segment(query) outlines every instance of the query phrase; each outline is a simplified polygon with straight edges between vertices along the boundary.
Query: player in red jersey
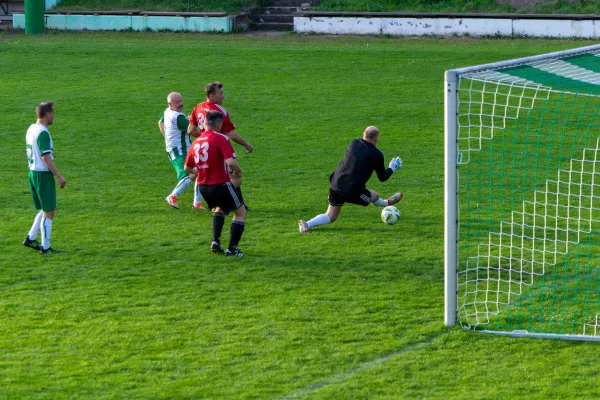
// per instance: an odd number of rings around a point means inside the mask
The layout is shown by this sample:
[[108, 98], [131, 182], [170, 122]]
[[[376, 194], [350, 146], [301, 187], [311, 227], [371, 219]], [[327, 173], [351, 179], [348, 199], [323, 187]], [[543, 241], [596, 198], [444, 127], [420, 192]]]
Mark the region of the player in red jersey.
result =
[[[253, 152], [253, 146], [242, 138], [236, 131], [235, 126], [231, 121], [229, 115], [226, 110], [222, 105], [224, 98], [224, 92], [222, 83], [218, 82], [213, 82], [205, 86], [206, 101], [197, 105], [192, 111], [188, 128], [188, 135], [196, 136], [205, 131], [205, 120], [207, 111], [217, 111], [223, 114], [223, 124], [220, 132], [226, 135], [235, 142], [245, 147], [246, 152]], [[239, 190], [242, 180], [232, 175], [231, 180], [238, 192], [238, 194], [241, 198], [241, 191]], [[194, 209], [200, 204], [201, 198], [197, 184], [196, 186], [194, 204]]]
[[[215, 111], [209, 111], [205, 113], [204, 125], [205, 129], [201, 136], [194, 140], [188, 152], [185, 163], [185, 170], [191, 174], [190, 178], [195, 178], [201, 193], [208, 204], [208, 208], [213, 210], [213, 237], [211, 245], [212, 252], [225, 255], [243, 257], [244, 255], [237, 247], [241, 239], [245, 226], [246, 210], [243, 200], [233, 186], [230, 177], [230, 171], [232, 176], [241, 179], [241, 169], [237, 161], [235, 152], [227, 136], [220, 133], [223, 122], [223, 114]], [[231, 225], [229, 247], [225, 250], [221, 247], [220, 240], [225, 218], [229, 212], [233, 212], [234, 216]]]

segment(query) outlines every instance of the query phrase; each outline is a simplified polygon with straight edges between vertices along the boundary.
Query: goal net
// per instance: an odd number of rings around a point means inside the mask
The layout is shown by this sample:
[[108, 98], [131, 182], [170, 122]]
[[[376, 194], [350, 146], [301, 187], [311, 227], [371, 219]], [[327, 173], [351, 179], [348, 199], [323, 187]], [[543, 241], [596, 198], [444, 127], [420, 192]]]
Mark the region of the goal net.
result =
[[545, 336], [587, 340], [600, 340], [600, 115], [600, 45], [446, 72], [446, 194], [445, 198], [446, 294], [446, 325], [458, 324], [468, 329], [515, 335]]

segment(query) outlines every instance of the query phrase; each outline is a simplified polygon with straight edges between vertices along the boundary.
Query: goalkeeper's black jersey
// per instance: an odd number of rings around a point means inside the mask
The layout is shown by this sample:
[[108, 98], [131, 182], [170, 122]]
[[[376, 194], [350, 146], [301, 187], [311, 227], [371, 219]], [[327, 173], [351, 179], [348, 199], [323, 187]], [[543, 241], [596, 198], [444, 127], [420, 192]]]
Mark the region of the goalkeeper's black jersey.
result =
[[376, 146], [362, 139], [354, 139], [350, 143], [342, 161], [330, 177], [330, 187], [338, 193], [348, 195], [364, 189], [373, 172], [375, 171], [379, 180], [384, 183], [394, 172], [389, 168], [386, 169], [384, 163], [384, 155]]

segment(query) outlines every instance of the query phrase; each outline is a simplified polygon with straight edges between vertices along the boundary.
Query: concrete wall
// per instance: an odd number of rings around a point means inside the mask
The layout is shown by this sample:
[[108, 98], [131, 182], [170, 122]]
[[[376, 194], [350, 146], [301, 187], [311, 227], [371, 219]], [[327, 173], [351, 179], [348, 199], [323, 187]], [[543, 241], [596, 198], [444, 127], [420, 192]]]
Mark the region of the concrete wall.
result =
[[[140, 31], [148, 29], [155, 30], [187, 31], [204, 32], [223, 32], [228, 33], [232, 31], [232, 20], [228, 17], [179, 17], [175, 16], [107, 15], [50, 15], [46, 14], [46, 29], [67, 30], [129, 30]], [[13, 14], [13, 27], [16, 29], [24, 29], [25, 25], [25, 21], [24, 14]]]
[[334, 16], [330, 17], [312, 16], [301, 17], [295, 16], [294, 21], [294, 28], [297, 33], [349, 34], [402, 35], [408, 36], [435, 35], [447, 36], [452, 35], [488, 36], [496, 35], [505, 36], [556, 37], [575, 38], [600, 38], [600, 19], [577, 20], [488, 18], [425, 18], [403, 17], [360, 17]]

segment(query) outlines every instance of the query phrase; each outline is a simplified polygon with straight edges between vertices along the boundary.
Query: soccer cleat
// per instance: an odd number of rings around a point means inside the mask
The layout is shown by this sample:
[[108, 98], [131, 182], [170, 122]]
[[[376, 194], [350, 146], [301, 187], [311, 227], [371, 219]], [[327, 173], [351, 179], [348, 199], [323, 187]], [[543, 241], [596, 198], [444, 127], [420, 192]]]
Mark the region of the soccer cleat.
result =
[[403, 197], [403, 193], [400, 192], [393, 195], [389, 198], [387, 199], [388, 203], [388, 205], [392, 205], [398, 203]]
[[165, 200], [170, 206], [176, 209], [178, 209], [177, 198], [176, 196], [168, 195]]
[[216, 254], [224, 254], [225, 252], [223, 249], [220, 244], [215, 241], [213, 241], [211, 245], [211, 251]]
[[40, 253], [43, 254], [53, 255], [54, 254], [59, 254], [60, 252], [56, 250], [52, 249], [54, 248], [49, 247], [48, 249], [40, 249]]
[[41, 250], [41, 247], [37, 240], [30, 240], [28, 235], [23, 243], [24, 246], [31, 248], [35, 250]]
[[207, 211], [209, 210], [200, 203], [196, 203], [198, 204], [193, 204], [192, 208], [196, 210]]
[[246, 255], [240, 251], [239, 248], [235, 247], [232, 248], [229, 248], [225, 250], [225, 255], [228, 256], [244, 257]]
[[310, 233], [310, 230], [307, 223], [303, 220], [299, 220], [298, 222], [299, 232], [302, 233]]

